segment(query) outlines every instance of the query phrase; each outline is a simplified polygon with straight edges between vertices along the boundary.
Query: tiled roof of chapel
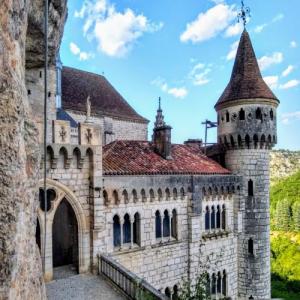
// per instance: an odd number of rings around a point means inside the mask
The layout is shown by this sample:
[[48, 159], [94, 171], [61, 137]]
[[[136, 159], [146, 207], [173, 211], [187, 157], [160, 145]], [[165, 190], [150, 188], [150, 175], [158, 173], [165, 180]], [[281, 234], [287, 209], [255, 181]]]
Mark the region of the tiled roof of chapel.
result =
[[189, 175], [187, 174], [211, 175], [216, 174], [223, 175], [230, 174], [230, 171], [224, 168], [219, 164], [213, 160], [207, 157], [198, 149], [185, 145], [177, 144], [172, 144], [172, 159], [168, 161], [155, 152], [154, 148], [152, 143], [147, 141], [123, 141], [115, 141], [103, 147], [103, 171], [104, 175], [141, 175], [176, 174]]
[[228, 84], [223, 93], [217, 102], [214, 108], [216, 108], [223, 104], [242, 99], [254, 99], [258, 98], [263, 99], [268, 99], [275, 100], [279, 102], [277, 98], [263, 79], [261, 74], [257, 60], [251, 41], [250, 37], [248, 33], [245, 28], [242, 34], [239, 44], [230, 80]]
[[109, 116], [136, 122], [148, 123], [148, 120], [138, 114], [127, 102], [120, 94], [110, 83], [104, 76], [64, 66], [62, 69], [62, 107], [66, 110], [72, 110], [86, 113], [86, 101], [89, 95], [90, 97], [92, 114], [104, 116]]

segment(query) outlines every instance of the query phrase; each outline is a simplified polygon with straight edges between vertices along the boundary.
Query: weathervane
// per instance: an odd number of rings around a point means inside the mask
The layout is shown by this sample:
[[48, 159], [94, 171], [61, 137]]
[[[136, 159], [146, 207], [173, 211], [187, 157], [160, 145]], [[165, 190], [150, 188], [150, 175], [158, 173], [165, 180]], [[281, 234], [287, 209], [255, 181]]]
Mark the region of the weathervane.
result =
[[247, 21], [247, 16], [251, 18], [250, 9], [249, 7], [245, 7], [244, 2], [243, 0], [241, 2], [242, 7], [241, 5], [241, 10], [238, 14], [238, 22], [243, 21], [244, 27], [246, 27]]

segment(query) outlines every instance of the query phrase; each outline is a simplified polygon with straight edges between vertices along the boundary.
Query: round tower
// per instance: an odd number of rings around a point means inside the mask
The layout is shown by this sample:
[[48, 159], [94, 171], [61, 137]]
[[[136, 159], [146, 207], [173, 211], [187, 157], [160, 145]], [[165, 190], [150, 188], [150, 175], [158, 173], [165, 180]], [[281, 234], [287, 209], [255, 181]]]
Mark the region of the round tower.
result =
[[218, 143], [224, 147], [226, 167], [234, 173], [243, 177], [243, 187], [241, 191], [240, 202], [235, 206], [243, 220], [239, 220], [242, 230], [238, 234], [238, 295], [244, 299], [270, 299], [270, 237], [269, 198], [269, 151], [277, 141], [276, 128], [276, 111], [279, 101], [269, 88], [262, 78], [248, 32], [244, 30], [241, 37], [230, 81], [215, 106], [218, 116]]

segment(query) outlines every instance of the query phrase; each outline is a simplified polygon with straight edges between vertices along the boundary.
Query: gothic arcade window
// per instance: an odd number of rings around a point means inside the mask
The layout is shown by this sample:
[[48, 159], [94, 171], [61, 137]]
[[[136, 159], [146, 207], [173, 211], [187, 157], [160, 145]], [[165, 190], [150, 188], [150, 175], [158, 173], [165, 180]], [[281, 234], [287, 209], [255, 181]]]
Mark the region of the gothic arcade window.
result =
[[145, 190], [143, 189], [142, 188], [141, 193], [142, 201], [145, 202], [146, 202], [147, 199]]
[[253, 181], [250, 179], [248, 182], [248, 196], [253, 197], [254, 195]]
[[113, 191], [113, 196], [114, 204], [119, 204], [119, 199], [118, 194], [116, 190]]
[[222, 277], [220, 272], [218, 272], [217, 277], [217, 294], [221, 294]]
[[226, 228], [226, 209], [224, 204], [222, 207], [222, 222], [221, 226], [222, 224], [222, 229], [225, 230]]
[[108, 195], [106, 190], [104, 190], [103, 193], [103, 197], [105, 205], [108, 205]]
[[165, 192], [166, 200], [170, 200], [170, 192], [169, 188], [166, 188]]
[[163, 226], [163, 237], [169, 237], [170, 235], [170, 219], [169, 214], [167, 210], [164, 211]]
[[273, 120], [274, 118], [274, 114], [272, 108], [270, 111], [270, 119]]
[[249, 147], [250, 149], [250, 138], [248, 134], [245, 136], [245, 143], [248, 149]]
[[153, 189], [150, 189], [149, 193], [150, 197], [150, 201], [153, 202], [155, 198], [155, 197]]
[[211, 208], [211, 229], [215, 229], [215, 224], [216, 226], [215, 221], [215, 209], [213, 205]]
[[225, 297], [227, 294], [227, 275], [225, 270], [223, 270], [222, 286], [222, 293]]
[[176, 239], [177, 239], [177, 213], [175, 209], [174, 208], [172, 212], [171, 225], [171, 236]]
[[124, 203], [128, 203], [129, 201], [128, 193], [127, 190], [123, 190], [122, 194]]
[[248, 241], [248, 254], [253, 255], [254, 255], [254, 245], [253, 240], [251, 237]]
[[173, 290], [172, 300], [178, 300], [178, 286], [176, 285], [174, 285]]
[[159, 187], [158, 192], [158, 200], [161, 201], [162, 199], [162, 191]]
[[133, 228], [133, 243], [138, 244], [136, 245], [140, 245], [141, 242], [140, 237], [140, 217], [139, 213], [135, 213], [134, 217]]
[[138, 199], [137, 193], [135, 189], [132, 190], [132, 196], [134, 204], [135, 203], [139, 200]]
[[123, 229], [123, 242], [124, 244], [132, 242], [131, 241], [131, 225], [130, 218], [128, 214], [125, 214], [124, 218]]
[[210, 228], [210, 215], [209, 206], [206, 207], [205, 218], [205, 230], [209, 230]]
[[118, 215], [115, 215], [113, 219], [113, 238], [114, 246], [117, 247], [117, 246], [121, 246], [121, 232], [120, 219]]
[[211, 292], [213, 295], [216, 294], [216, 276], [214, 273], [212, 276], [212, 287]]
[[262, 122], [262, 112], [260, 108], [257, 108], [256, 111], [256, 118], [257, 120], [261, 120]]
[[180, 190], [180, 196], [182, 200], [184, 199], [185, 195], [184, 189], [183, 186]]
[[161, 226], [161, 216], [159, 211], [156, 211], [155, 218], [155, 226], [156, 234], [156, 238], [160, 238], [162, 237]]
[[178, 198], [177, 193], [177, 189], [175, 188], [173, 188], [173, 199], [176, 200], [177, 200], [177, 196]]
[[241, 120], [245, 120], [245, 112], [242, 107], [241, 110], [239, 112], [239, 119]]
[[217, 208], [216, 217], [216, 224], [217, 222], [216, 227], [218, 229], [222, 228], [221, 227], [221, 216], [220, 207], [218, 204]]
[[171, 298], [171, 293], [169, 288], [168, 287], [165, 289], [165, 293], [166, 297]]

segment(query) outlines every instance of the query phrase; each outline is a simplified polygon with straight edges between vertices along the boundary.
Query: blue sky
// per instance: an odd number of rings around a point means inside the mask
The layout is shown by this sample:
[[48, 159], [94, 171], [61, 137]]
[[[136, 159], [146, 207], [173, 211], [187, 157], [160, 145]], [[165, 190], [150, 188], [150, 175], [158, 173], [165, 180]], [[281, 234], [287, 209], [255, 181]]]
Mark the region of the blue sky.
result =
[[[85, 1], [68, 1], [69, 13], [61, 48], [61, 57], [63, 64], [104, 75], [123, 96], [136, 111], [151, 121], [148, 132], [150, 136], [157, 107], [158, 96], [162, 96], [162, 106], [167, 123], [173, 127], [172, 136], [173, 142], [180, 143], [189, 138], [204, 138], [204, 129], [201, 124], [204, 119], [217, 120], [214, 106], [229, 80], [234, 60], [235, 51], [242, 27], [236, 20], [236, 12], [240, 5], [238, 0], [128, 0], [87, 0]], [[251, 18], [247, 26], [264, 77], [281, 102], [278, 111], [278, 148], [300, 150], [300, 59], [299, 54], [300, 44], [299, 21], [300, 0], [245, 0], [245, 4], [251, 8]], [[216, 130], [212, 129], [209, 134], [210, 143], [215, 141]]]

